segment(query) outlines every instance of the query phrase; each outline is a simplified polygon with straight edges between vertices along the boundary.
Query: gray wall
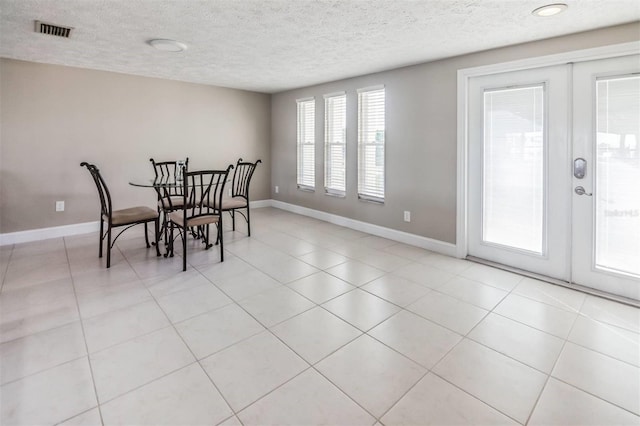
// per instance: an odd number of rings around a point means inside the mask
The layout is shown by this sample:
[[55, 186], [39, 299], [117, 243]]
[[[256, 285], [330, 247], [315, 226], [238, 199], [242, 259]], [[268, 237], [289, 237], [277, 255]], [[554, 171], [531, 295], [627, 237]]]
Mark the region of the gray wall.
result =
[[[88, 172], [79, 166], [81, 161], [93, 162], [98, 165], [111, 190], [116, 208], [138, 205], [155, 206], [155, 194], [152, 189], [131, 187], [128, 183], [130, 179], [151, 177], [153, 173], [149, 159], [166, 160], [190, 157], [190, 169], [222, 168], [242, 157], [248, 160], [263, 159], [252, 182], [252, 196], [254, 200], [270, 198], [270, 95], [230, 89], [112, 73], [2, 59], [0, 66], [0, 233], [5, 233], [99, 220], [97, 192]], [[65, 200], [66, 212], [55, 212], [55, 200]]]
[[[477, 66], [631, 41], [640, 39], [640, 23], [624, 25], [467, 55], [355, 78], [283, 92], [272, 96], [272, 160], [271, 195], [274, 199], [455, 244], [456, 228], [457, 70]], [[386, 87], [386, 195], [384, 206], [357, 200], [357, 151], [357, 89], [381, 84]], [[347, 94], [347, 198], [326, 197], [323, 190], [324, 94], [345, 90]], [[296, 184], [296, 98], [316, 97], [316, 191], [311, 193], [298, 190]], [[402, 222], [405, 209], [411, 211], [411, 223]], [[277, 195], [273, 189], [276, 185], [281, 189]]]

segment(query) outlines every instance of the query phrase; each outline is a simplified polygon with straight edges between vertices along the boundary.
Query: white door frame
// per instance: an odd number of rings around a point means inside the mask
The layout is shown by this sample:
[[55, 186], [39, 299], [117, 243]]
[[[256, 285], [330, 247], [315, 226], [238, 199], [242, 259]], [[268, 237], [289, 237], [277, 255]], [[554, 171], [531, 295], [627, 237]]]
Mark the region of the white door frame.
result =
[[457, 78], [457, 191], [456, 244], [456, 255], [460, 258], [466, 257], [468, 253], [468, 220], [467, 216], [468, 198], [468, 136], [467, 132], [468, 124], [468, 100], [469, 80], [473, 77], [512, 71], [601, 59], [637, 54], [640, 52], [640, 41], [626, 43], [568, 52], [501, 63], [462, 69], [458, 70]]

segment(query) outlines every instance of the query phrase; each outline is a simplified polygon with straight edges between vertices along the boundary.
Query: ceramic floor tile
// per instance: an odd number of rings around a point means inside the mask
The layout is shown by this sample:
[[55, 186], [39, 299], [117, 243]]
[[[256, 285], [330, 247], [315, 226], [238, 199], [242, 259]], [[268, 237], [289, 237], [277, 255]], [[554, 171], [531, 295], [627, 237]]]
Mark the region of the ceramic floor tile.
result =
[[429, 288], [437, 288], [443, 285], [455, 276], [448, 272], [429, 266], [418, 263], [413, 263], [402, 267], [394, 271], [393, 274], [407, 279]]
[[491, 313], [468, 334], [469, 338], [541, 371], [550, 373], [563, 347], [564, 340], [546, 333], [499, 315]]
[[81, 358], [7, 384], [0, 387], [0, 425], [29, 425], [54, 424], [70, 418], [91, 408], [97, 406], [97, 402], [87, 357]]
[[491, 310], [508, 294], [506, 291], [458, 276], [453, 278], [442, 286], [438, 288], [438, 291], [487, 310]]
[[99, 400], [102, 403], [187, 365], [194, 361], [194, 357], [177, 334], [172, 328], [166, 328], [120, 344], [90, 355], [95, 382]]
[[316, 368], [327, 378], [376, 417], [381, 416], [390, 408], [426, 373], [425, 369], [382, 344], [367, 335], [363, 335], [317, 364]]
[[170, 324], [162, 310], [158, 306], [154, 300], [135, 305], [84, 320], [84, 329], [87, 345], [91, 353], [95, 352], [153, 331], [169, 326]]
[[320, 425], [372, 425], [376, 420], [368, 413], [327, 380], [314, 370], [309, 369], [266, 396], [238, 414], [239, 418], [245, 426], [256, 425], [289, 425], [294, 426], [315, 424]]
[[152, 300], [152, 296], [140, 281], [116, 285], [87, 293], [81, 293], [77, 295], [78, 304], [82, 318], [88, 318], [106, 313], [147, 301]]
[[516, 294], [526, 297], [572, 312], [579, 311], [586, 297], [585, 293], [530, 278], [525, 277], [513, 291]]
[[401, 243], [395, 243], [397, 244], [388, 245], [382, 249], [383, 251], [415, 261], [422, 258], [426, 256], [431, 252], [425, 249], [418, 247]]
[[167, 295], [156, 300], [173, 324], [232, 303], [232, 300], [227, 297], [224, 293], [211, 283], [207, 283], [200, 286]]
[[143, 281], [143, 283], [155, 298], [160, 298], [167, 295], [184, 290], [186, 290], [206, 284], [210, 284], [209, 280], [199, 272], [194, 270], [187, 270], [187, 271], [169, 275], [152, 278]]
[[70, 278], [63, 278], [63, 279], [52, 281], [46, 281], [39, 284], [27, 286], [23, 288], [5, 289], [0, 293], [0, 312], [6, 313], [20, 310], [44, 304], [49, 304], [56, 300], [65, 298], [70, 299], [75, 301], [75, 295], [73, 286]]
[[315, 267], [322, 270], [327, 269], [345, 262], [348, 258], [332, 251], [325, 249], [318, 249], [298, 257], [298, 259]]
[[407, 309], [425, 318], [454, 331], [459, 334], [465, 335], [487, 315], [488, 311], [438, 292], [434, 291], [429, 293], [425, 296], [407, 307]]
[[239, 304], [266, 327], [270, 327], [309, 309], [316, 305], [315, 304], [287, 287], [278, 287], [253, 296], [240, 301]]
[[[132, 268], [140, 279], [147, 279], [161, 276], [174, 274], [182, 271], [183, 267], [183, 261], [181, 256], [177, 256], [166, 258], [163, 256], [157, 257], [154, 249], [153, 253], [149, 253], [142, 259], [136, 258], [128, 260]], [[190, 258], [188, 255], [188, 262]], [[191, 267], [189, 263], [188, 268]], [[187, 254], [190, 255], [191, 251]]]
[[568, 338], [569, 341], [634, 365], [640, 368], [640, 335], [631, 331], [608, 324], [593, 320], [587, 317], [580, 315], [577, 319], [571, 332]]
[[234, 410], [239, 411], [308, 368], [310, 366], [269, 332], [265, 331], [206, 358], [201, 362], [203, 367]]
[[322, 305], [326, 309], [361, 330], [366, 331], [372, 328], [400, 310], [401, 308], [385, 301], [360, 289], [356, 289], [329, 301]]
[[68, 261], [66, 261], [50, 264], [44, 263], [27, 267], [13, 267], [10, 261], [4, 277], [2, 290], [4, 291], [24, 288], [36, 285], [44, 282], [48, 282], [61, 279], [67, 279], [71, 278]]
[[336, 277], [325, 272], [318, 272], [309, 276], [288, 284], [288, 287], [307, 298], [316, 303], [321, 304], [338, 296], [354, 289], [355, 287]]
[[503, 413], [523, 424], [528, 418], [547, 379], [547, 375], [467, 339], [465, 339], [450, 352], [433, 370], [439, 376], [452, 383]]
[[97, 407], [92, 409], [71, 418], [61, 423], [60, 422], [60, 426], [102, 426], [102, 421], [99, 409]]
[[475, 264], [472, 266], [459, 273], [463, 277], [508, 291], [513, 290], [522, 279], [522, 276], [510, 272], [484, 265], [479, 264]]
[[269, 276], [257, 270], [253, 269], [246, 272], [237, 274], [232, 277], [224, 279], [215, 279], [214, 284], [235, 301], [238, 301], [265, 291], [281, 286], [282, 284]]
[[315, 363], [362, 334], [362, 332], [320, 307], [316, 307], [277, 325], [272, 328], [273, 332], [298, 354], [311, 364]]
[[229, 417], [233, 413], [200, 366], [195, 363], [188, 366], [102, 405], [101, 409], [105, 425], [180, 425], [214, 425]]
[[634, 366], [571, 343], [567, 342], [553, 371], [552, 375], [557, 378], [578, 388], [634, 413], [640, 416], [640, 368]]
[[203, 314], [180, 323], [176, 325], [177, 330], [187, 343], [199, 360], [226, 347], [245, 339], [264, 330], [263, 326], [235, 304], [231, 304], [219, 309]]
[[581, 311], [583, 315], [596, 320], [610, 324], [636, 332], [640, 334], [640, 309], [627, 305], [594, 296], [587, 296]]
[[356, 256], [356, 259], [363, 263], [367, 264], [383, 271], [390, 272], [407, 265], [413, 262], [405, 257], [397, 256], [386, 251], [376, 250], [373, 249]]
[[620, 425], [637, 426], [640, 422], [640, 417], [636, 416], [629, 412], [559, 381], [551, 377], [544, 390], [528, 424], [534, 426], [548, 426], [552, 425], [563, 426], [583, 426]]
[[401, 311], [368, 332], [368, 334], [411, 359], [426, 368], [431, 368], [462, 339], [462, 336], [406, 311]]
[[73, 283], [78, 294], [107, 289], [117, 285], [140, 281], [135, 272], [126, 262], [125, 264], [113, 265], [108, 269], [101, 269], [85, 272], [73, 273]]
[[370, 248], [377, 249], [383, 249], [390, 246], [397, 245], [399, 244], [395, 241], [381, 237], [371, 235], [360, 238], [355, 243], [360, 244]]
[[285, 260], [261, 265], [261, 270], [265, 273], [283, 284], [286, 284], [314, 273], [318, 271], [318, 269], [310, 265], [295, 258], [289, 258]]
[[512, 294], [504, 299], [494, 310], [494, 312], [530, 326], [554, 335], [563, 339], [567, 337], [577, 316], [577, 314], [520, 296]]
[[243, 426], [239, 419], [235, 416], [233, 416], [218, 424], [218, 426]]
[[458, 274], [476, 264], [466, 260], [443, 255], [436, 253], [430, 253], [418, 260], [419, 262], [454, 274]]
[[386, 425], [519, 425], [515, 421], [433, 374], [428, 374], [380, 419]]
[[0, 385], [47, 369], [87, 355], [81, 324], [77, 321], [70, 324], [8, 342], [0, 345]]
[[360, 286], [369, 282], [385, 274], [384, 271], [358, 261], [350, 260], [328, 269], [327, 268], [326, 272], [339, 278], [354, 286]]
[[0, 343], [6, 342], [18, 338], [64, 325], [75, 321], [79, 319], [79, 315], [76, 300], [69, 298], [64, 298], [53, 301], [48, 304], [37, 305], [13, 312], [0, 312]]
[[361, 289], [373, 294], [383, 299], [400, 306], [404, 307], [414, 302], [432, 290], [406, 279], [392, 274], [388, 274], [377, 279], [361, 287]]
[[197, 268], [205, 277], [215, 284], [218, 284], [220, 281], [227, 280], [237, 275], [247, 272], [255, 270], [255, 268], [238, 257], [234, 256], [226, 256], [224, 262], [203, 266]]

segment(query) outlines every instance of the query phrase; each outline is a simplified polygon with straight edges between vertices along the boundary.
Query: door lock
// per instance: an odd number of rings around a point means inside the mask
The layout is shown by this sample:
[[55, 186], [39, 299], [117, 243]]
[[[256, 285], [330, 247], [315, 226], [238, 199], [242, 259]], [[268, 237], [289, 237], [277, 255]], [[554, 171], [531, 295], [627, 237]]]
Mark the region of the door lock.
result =
[[574, 161], [574, 177], [578, 179], [582, 179], [585, 177], [586, 171], [587, 161], [583, 158], [576, 158]]
[[579, 195], [583, 195], [592, 196], [592, 193], [587, 193], [583, 187], [581, 186], [576, 186], [574, 192]]

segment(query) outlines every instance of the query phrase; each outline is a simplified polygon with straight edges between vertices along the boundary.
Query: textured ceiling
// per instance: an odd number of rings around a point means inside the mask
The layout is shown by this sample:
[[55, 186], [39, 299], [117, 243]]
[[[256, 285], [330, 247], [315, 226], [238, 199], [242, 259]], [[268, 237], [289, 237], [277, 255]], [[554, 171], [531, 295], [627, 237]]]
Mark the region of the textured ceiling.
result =
[[[531, 14], [532, 9], [554, 1], [536, 0], [186, 0], [0, 0], [0, 57], [149, 76], [271, 93], [487, 49], [640, 20], [640, 0], [564, 0], [570, 6], [566, 12], [551, 18], [539, 18]], [[34, 20], [75, 27], [70, 40], [34, 33]], [[184, 53], [158, 52], [145, 43], [151, 38], [171, 38], [185, 43], [190, 47]]]

